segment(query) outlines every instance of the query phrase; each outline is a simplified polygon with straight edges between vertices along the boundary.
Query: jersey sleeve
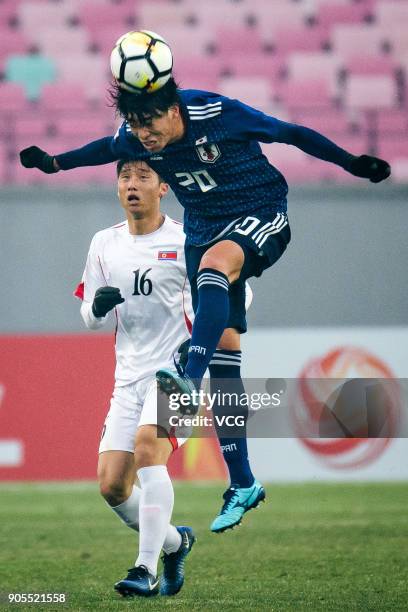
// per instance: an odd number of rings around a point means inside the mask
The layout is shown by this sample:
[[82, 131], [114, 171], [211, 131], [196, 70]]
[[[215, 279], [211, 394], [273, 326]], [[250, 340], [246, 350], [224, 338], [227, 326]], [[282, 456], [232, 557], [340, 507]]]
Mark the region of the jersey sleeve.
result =
[[347, 170], [351, 169], [350, 164], [354, 156], [321, 134], [309, 128], [295, 124], [289, 123], [268, 115], [237, 100], [225, 98], [223, 102], [224, 122], [230, 138], [238, 140], [255, 140], [265, 143], [277, 142], [295, 146], [305, 152], [317, 158], [337, 164]]
[[136, 159], [141, 151], [141, 144], [130, 133], [127, 122], [124, 121], [114, 136], [108, 136], [94, 141], [80, 148], [56, 155], [55, 157], [59, 165], [62, 170], [68, 170], [78, 167], [102, 165], [116, 161], [122, 158], [127, 159], [130, 157]]
[[103, 271], [100, 254], [98, 252], [97, 241], [97, 236], [93, 237], [88, 254], [85, 268], [83, 273], [81, 282], [74, 293], [78, 297], [82, 300], [81, 309], [81, 315], [86, 326], [91, 329], [98, 329], [104, 326], [108, 318], [108, 314], [104, 317], [95, 317], [92, 311], [92, 305], [95, 293], [97, 289], [107, 284]]

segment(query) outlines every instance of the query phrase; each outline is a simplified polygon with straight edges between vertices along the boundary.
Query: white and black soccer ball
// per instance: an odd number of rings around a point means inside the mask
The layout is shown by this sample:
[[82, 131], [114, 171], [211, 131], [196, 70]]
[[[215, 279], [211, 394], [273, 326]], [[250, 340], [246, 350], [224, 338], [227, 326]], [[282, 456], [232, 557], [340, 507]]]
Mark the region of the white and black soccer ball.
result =
[[125, 34], [118, 39], [111, 54], [110, 63], [113, 76], [120, 87], [134, 93], [151, 93], [161, 88], [171, 77], [173, 62], [172, 52], [166, 41], [159, 35], [152, 31], [144, 30], [142, 31], [132, 31]]

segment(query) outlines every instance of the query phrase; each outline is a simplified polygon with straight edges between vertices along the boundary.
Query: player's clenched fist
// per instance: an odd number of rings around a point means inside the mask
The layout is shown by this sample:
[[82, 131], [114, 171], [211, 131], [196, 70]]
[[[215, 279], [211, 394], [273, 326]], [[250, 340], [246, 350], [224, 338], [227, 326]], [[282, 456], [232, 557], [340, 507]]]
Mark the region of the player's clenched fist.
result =
[[387, 161], [367, 155], [362, 155], [353, 159], [350, 166], [350, 172], [354, 175], [363, 178], [370, 179], [371, 182], [378, 183], [389, 177], [391, 173], [391, 168]]
[[37, 146], [30, 146], [20, 152], [20, 160], [22, 165], [27, 168], [37, 168], [47, 174], [58, 172], [58, 168], [54, 162], [54, 157], [51, 156]]
[[117, 305], [125, 301], [123, 297], [121, 296], [119, 288], [108, 286], [104, 286], [97, 289], [92, 306], [92, 311], [95, 316], [99, 318], [104, 316], [113, 308]]

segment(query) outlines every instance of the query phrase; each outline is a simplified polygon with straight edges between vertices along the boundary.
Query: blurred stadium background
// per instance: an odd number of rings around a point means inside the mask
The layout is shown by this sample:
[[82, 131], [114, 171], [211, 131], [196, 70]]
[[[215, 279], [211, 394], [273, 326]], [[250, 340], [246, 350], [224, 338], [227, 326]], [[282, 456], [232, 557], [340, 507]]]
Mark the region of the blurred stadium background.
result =
[[[0, 481], [94, 479], [99, 433], [107, 407], [113, 382], [113, 333], [91, 334], [84, 331], [77, 302], [71, 294], [80, 279], [92, 234], [122, 219], [117, 201], [114, 167], [85, 168], [50, 176], [19, 166], [18, 150], [35, 143], [54, 155], [114, 132], [119, 123], [108, 104], [109, 54], [116, 39], [130, 29], [151, 29], [165, 36], [174, 50], [175, 74], [182, 87], [207, 89], [240, 99], [277, 117], [315, 128], [355, 154], [370, 153], [386, 158], [392, 165], [392, 179], [378, 186], [364, 183], [333, 165], [308, 157], [295, 148], [277, 144], [265, 146], [265, 155], [288, 177], [292, 244], [279, 264], [252, 285], [255, 295], [249, 315], [250, 331], [244, 339], [244, 373], [248, 376], [288, 377], [361, 376], [408, 377], [407, 265], [408, 185], [408, 0], [50, 0], [0, 0], [0, 247], [1, 269], [0, 333]], [[250, 447], [257, 476], [265, 481], [344, 480], [406, 480], [408, 476], [407, 445], [405, 440], [304, 441], [294, 440], [251, 440]], [[174, 457], [173, 476], [182, 479], [223, 479], [222, 461], [208, 440], [192, 440]], [[11, 518], [24, 502], [47, 514], [48, 497], [24, 488], [7, 507]], [[162, 208], [179, 220], [183, 213], [171, 194]], [[299, 498], [281, 512], [302, 504], [304, 491], [299, 489]], [[312, 494], [306, 504], [314, 518]], [[19, 491], [2, 486], [0, 493]]]

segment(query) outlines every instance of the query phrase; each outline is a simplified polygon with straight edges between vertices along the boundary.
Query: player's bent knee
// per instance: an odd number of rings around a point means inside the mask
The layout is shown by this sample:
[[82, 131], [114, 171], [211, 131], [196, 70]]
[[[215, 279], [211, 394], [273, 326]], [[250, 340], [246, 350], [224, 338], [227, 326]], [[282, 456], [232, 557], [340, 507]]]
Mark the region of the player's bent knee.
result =
[[124, 483], [119, 481], [114, 481], [110, 479], [101, 479], [99, 485], [101, 494], [110, 506], [116, 506], [122, 503], [129, 497], [131, 493], [131, 489]]

